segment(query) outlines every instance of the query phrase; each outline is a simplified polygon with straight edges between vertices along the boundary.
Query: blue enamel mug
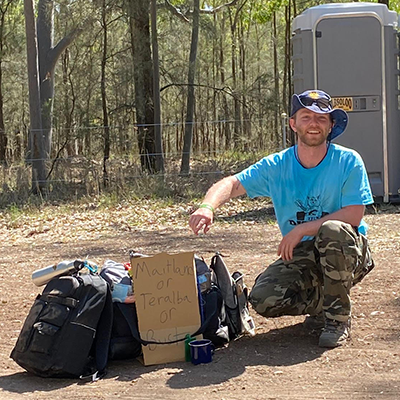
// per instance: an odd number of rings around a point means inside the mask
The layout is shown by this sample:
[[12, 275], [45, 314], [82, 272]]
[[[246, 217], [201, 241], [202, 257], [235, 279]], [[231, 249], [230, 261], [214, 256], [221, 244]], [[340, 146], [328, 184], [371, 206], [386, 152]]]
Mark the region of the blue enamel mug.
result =
[[210, 363], [212, 360], [212, 356], [214, 352], [214, 346], [211, 340], [205, 339], [200, 340], [196, 340], [189, 343], [191, 358], [191, 362], [195, 365], [205, 363]]

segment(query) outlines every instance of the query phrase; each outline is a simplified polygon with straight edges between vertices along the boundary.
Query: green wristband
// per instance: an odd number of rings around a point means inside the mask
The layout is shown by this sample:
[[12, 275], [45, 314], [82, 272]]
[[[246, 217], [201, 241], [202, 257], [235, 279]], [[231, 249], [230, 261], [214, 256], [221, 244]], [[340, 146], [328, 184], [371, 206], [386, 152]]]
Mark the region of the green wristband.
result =
[[198, 207], [200, 208], [204, 208], [209, 210], [213, 212], [214, 213], [215, 213], [215, 209], [210, 205], [208, 204], [202, 204]]

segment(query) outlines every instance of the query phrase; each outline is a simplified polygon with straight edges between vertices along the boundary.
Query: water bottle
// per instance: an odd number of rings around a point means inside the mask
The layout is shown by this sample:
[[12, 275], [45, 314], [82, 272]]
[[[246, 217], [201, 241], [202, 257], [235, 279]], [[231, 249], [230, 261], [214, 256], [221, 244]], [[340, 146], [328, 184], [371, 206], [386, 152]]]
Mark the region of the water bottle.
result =
[[32, 277], [33, 283], [37, 286], [41, 286], [46, 284], [53, 278], [57, 276], [66, 275], [70, 273], [75, 270], [76, 271], [80, 269], [81, 261], [77, 260], [73, 261], [65, 260], [57, 264], [46, 267], [41, 269], [36, 270], [32, 273]]

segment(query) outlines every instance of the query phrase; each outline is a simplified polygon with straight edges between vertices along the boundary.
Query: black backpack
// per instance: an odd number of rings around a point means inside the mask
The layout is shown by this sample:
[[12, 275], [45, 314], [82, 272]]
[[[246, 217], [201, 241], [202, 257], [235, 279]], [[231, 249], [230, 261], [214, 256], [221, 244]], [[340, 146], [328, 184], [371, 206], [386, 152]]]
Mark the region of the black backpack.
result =
[[109, 351], [109, 360], [134, 359], [142, 354], [142, 344], [138, 330], [136, 309], [135, 304], [131, 304], [113, 303], [113, 320], [111, 337]]
[[138, 330], [138, 326], [136, 308], [134, 303], [130, 303], [127, 297], [132, 296], [132, 281], [124, 265], [111, 260], [107, 260], [101, 270], [100, 275], [109, 286], [112, 295], [113, 311], [113, 315], [112, 328], [109, 349], [109, 359], [114, 360], [135, 358], [141, 355], [142, 351], [142, 341]]
[[241, 335], [246, 333], [251, 335], [255, 335], [255, 325], [253, 319], [249, 314], [248, 299], [248, 289], [244, 283], [243, 274], [237, 271], [231, 274], [228, 269], [221, 254], [218, 251], [212, 258], [210, 267], [213, 272], [213, 280], [215, 284], [221, 292], [224, 306], [224, 314], [222, 318], [222, 325], [227, 326], [229, 331], [229, 336], [230, 340], [234, 339]]
[[98, 274], [76, 272], [72, 275], [53, 278], [47, 283], [41, 295], [38, 295], [25, 321], [15, 346], [10, 356], [13, 360], [26, 370], [42, 377], [79, 378], [89, 377], [94, 380], [103, 375], [106, 369], [111, 331], [112, 311], [111, 295], [107, 284]]
[[219, 347], [229, 342], [229, 334], [228, 327], [224, 323], [226, 316], [223, 296], [221, 291], [215, 282], [212, 271], [207, 265], [202, 257], [195, 255], [195, 261], [198, 287], [199, 297], [199, 308], [203, 329], [203, 337], [212, 341], [215, 346]]

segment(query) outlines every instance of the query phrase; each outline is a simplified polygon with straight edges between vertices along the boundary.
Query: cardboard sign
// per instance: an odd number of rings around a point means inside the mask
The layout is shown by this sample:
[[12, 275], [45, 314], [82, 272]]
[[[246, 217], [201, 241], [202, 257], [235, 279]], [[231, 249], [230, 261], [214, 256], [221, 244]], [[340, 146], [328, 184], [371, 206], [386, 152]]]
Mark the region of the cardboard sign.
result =
[[[150, 257], [132, 258], [130, 273], [132, 278], [136, 303], [139, 331], [143, 340], [166, 342], [182, 338], [197, 331], [201, 324], [199, 311], [196, 272], [193, 252], [174, 254], [163, 253]], [[185, 360], [185, 343], [182, 341], [174, 344], [151, 344], [143, 347], [143, 361], [145, 365], [150, 365], [169, 362]]]

